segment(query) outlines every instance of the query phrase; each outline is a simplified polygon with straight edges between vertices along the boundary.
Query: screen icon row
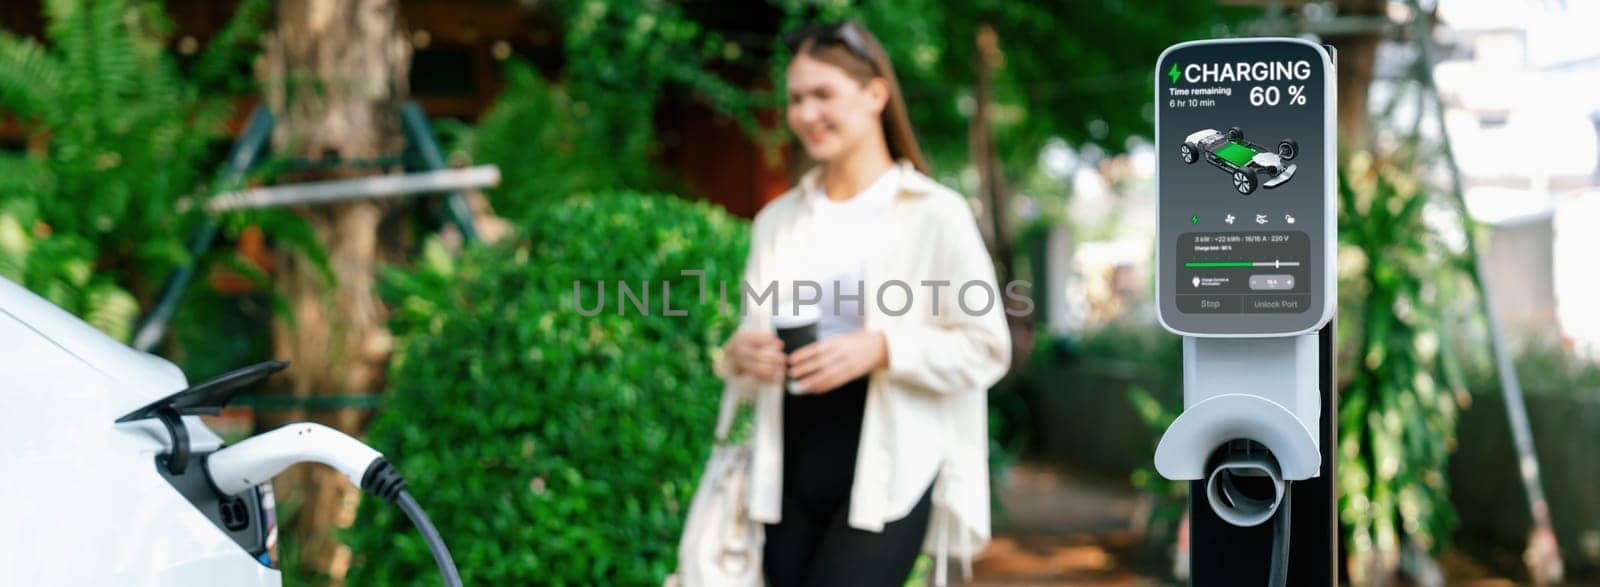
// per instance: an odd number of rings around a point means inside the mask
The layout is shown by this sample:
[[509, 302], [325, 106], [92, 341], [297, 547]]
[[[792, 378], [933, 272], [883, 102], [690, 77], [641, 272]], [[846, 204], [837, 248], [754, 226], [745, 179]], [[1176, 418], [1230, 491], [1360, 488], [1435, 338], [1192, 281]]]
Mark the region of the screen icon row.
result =
[[[1254, 223], [1261, 225], [1268, 224], [1274, 220], [1267, 214], [1254, 214]], [[1224, 216], [1223, 221], [1227, 224], [1232, 225], [1239, 221], [1237, 217], [1231, 213]], [[1288, 224], [1296, 224], [1296, 218], [1291, 214], [1284, 214], [1281, 221]], [[1191, 223], [1198, 223], [1198, 216], [1191, 216]]]

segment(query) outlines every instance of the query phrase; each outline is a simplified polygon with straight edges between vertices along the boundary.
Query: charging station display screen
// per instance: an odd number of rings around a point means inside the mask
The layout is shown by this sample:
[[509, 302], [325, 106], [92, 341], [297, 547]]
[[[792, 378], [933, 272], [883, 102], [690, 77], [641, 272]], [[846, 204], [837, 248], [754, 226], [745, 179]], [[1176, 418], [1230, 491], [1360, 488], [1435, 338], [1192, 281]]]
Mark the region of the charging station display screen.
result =
[[1191, 42], [1170, 49], [1159, 59], [1156, 79], [1158, 208], [1158, 309], [1163, 324], [1178, 333], [1202, 335], [1289, 334], [1308, 331], [1321, 325], [1331, 314], [1333, 213], [1331, 61], [1322, 46], [1291, 39], [1241, 40]]

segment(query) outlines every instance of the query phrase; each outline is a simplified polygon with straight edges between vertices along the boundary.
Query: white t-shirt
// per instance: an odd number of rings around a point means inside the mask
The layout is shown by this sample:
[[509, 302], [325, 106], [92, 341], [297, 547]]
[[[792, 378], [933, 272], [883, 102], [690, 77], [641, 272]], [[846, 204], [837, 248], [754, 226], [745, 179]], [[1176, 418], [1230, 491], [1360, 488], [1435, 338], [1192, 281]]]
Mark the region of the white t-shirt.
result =
[[[807, 196], [813, 206], [816, 234], [810, 250], [810, 268], [806, 276], [821, 285], [821, 298], [816, 307], [821, 316], [817, 329], [818, 340], [859, 330], [864, 326], [864, 303], [871, 303], [872, 297], [862, 282], [867, 258], [880, 252], [881, 244], [877, 238], [883, 217], [900, 188], [900, 171], [898, 166], [891, 166], [870, 185], [849, 199], [841, 201], [830, 200], [820, 183], [813, 184]], [[840, 301], [839, 294], [853, 297]]]

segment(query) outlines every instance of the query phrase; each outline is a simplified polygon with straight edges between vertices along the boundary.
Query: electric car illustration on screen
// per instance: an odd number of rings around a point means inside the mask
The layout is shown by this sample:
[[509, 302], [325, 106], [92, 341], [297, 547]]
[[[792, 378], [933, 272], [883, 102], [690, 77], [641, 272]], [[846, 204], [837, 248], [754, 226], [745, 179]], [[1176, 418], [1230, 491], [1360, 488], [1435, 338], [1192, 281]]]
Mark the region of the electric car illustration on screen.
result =
[[1275, 151], [1245, 140], [1243, 131], [1237, 127], [1231, 127], [1224, 133], [1210, 128], [1189, 134], [1181, 144], [1180, 153], [1185, 164], [1192, 164], [1204, 157], [1209, 163], [1231, 175], [1235, 189], [1241, 194], [1251, 194], [1259, 187], [1271, 189], [1287, 183], [1295, 175], [1297, 165], [1287, 163], [1298, 155], [1298, 143], [1292, 139], [1284, 139], [1278, 143]]

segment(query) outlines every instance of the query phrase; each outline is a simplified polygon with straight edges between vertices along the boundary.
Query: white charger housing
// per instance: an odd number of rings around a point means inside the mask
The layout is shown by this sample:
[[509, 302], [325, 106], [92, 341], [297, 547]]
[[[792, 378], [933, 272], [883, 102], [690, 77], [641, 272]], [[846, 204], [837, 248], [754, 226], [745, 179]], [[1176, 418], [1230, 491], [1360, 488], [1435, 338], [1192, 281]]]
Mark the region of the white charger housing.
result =
[[[1276, 338], [1184, 338], [1184, 410], [1161, 437], [1153, 460], [1159, 475], [1174, 480], [1208, 480], [1208, 500], [1222, 518], [1236, 525], [1251, 526], [1267, 521], [1276, 509], [1278, 499], [1263, 508], [1243, 507], [1227, 497], [1227, 483], [1234, 475], [1270, 477], [1281, 497], [1282, 482], [1319, 477], [1321, 465], [1320, 443], [1316, 433], [1320, 416], [1318, 334]], [[1211, 458], [1220, 449], [1237, 441], [1251, 441], [1265, 447], [1268, 455], [1251, 455], [1219, 464]]]

